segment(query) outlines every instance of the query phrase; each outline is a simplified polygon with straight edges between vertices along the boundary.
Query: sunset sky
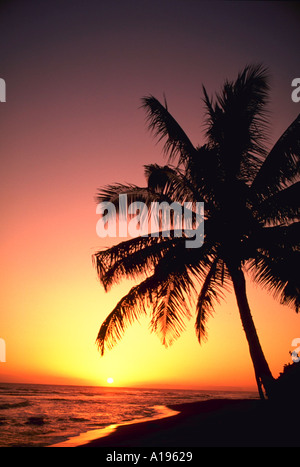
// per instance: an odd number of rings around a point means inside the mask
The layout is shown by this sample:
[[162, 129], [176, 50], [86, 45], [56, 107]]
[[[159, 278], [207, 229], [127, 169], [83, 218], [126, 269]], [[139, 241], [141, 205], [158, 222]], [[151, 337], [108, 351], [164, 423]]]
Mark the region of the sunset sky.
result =
[[[97, 214], [94, 197], [98, 188], [114, 182], [126, 182], [144, 185], [143, 164], [165, 163], [161, 148], [147, 130], [144, 111], [140, 108], [142, 96], [152, 94], [162, 100], [165, 93], [170, 111], [185, 130], [195, 145], [204, 143], [204, 118], [201, 85], [205, 84], [210, 95], [219, 90], [226, 78], [233, 79], [247, 63], [262, 63], [269, 68], [271, 77], [270, 112], [270, 147], [300, 112], [300, 105], [291, 100], [291, 81], [299, 76], [300, 10], [295, 2], [164, 0], [86, 0], [41, 2], [29, 0], [13, 0], [0, 3], [0, 77], [5, 79], [7, 88], [6, 103], [0, 103], [1, 153], [0, 191], [1, 195], [1, 226], [0, 337], [6, 342], [6, 363], [0, 363], [0, 381], [104, 385], [112, 377], [116, 386], [211, 388], [221, 386], [255, 388], [255, 377], [233, 293], [228, 294], [208, 324], [208, 342], [199, 347], [195, 334], [193, 318], [182, 337], [166, 350], [156, 336], [149, 333], [147, 320], [133, 326], [117, 346], [101, 358], [94, 341], [101, 323], [133, 283], [125, 282], [106, 294], [98, 281], [91, 259], [92, 253], [112, 243], [96, 235]], [[292, 339], [300, 336], [300, 318], [292, 309], [283, 306], [248, 281], [248, 292], [251, 309], [264, 352], [275, 378], [290, 359]]]

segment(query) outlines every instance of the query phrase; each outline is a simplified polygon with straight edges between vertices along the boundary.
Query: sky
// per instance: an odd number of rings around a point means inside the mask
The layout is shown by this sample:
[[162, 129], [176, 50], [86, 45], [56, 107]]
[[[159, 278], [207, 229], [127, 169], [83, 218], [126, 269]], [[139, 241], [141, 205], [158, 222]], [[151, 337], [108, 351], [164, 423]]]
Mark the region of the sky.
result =
[[[201, 88], [204, 83], [210, 96], [220, 89], [225, 79], [234, 79], [242, 68], [249, 63], [262, 63], [269, 68], [271, 88], [269, 108], [271, 126], [270, 147], [299, 113], [300, 105], [291, 100], [291, 81], [299, 75], [300, 10], [296, 2], [164, 0], [39, 1], [2, 1], [0, 8], [0, 77], [6, 81], [6, 102], [0, 102], [0, 148], [1, 282], [0, 337], [6, 344], [6, 362], [0, 362], [0, 381], [38, 383], [107, 385], [107, 378], [113, 378], [115, 386], [202, 388], [228, 387], [255, 388], [254, 373], [234, 296], [229, 292], [208, 323], [208, 342], [199, 346], [195, 335], [193, 318], [188, 324], [186, 331], [170, 348], [165, 349], [157, 337], [149, 332], [147, 318], [134, 325], [116, 347], [101, 358], [95, 340], [101, 323], [133, 283], [127, 281], [105, 293], [98, 280], [91, 258], [93, 253], [111, 244], [111, 239], [99, 238], [96, 233], [97, 214], [94, 197], [99, 187], [116, 182], [144, 185], [143, 165], [153, 163], [165, 164], [162, 148], [147, 131], [141, 97], [151, 94], [162, 100], [165, 93], [170, 111], [196, 145], [204, 143], [204, 112]], [[291, 340], [300, 337], [300, 317], [291, 309], [278, 303], [267, 293], [247, 280], [248, 297], [259, 337], [273, 375], [277, 378], [285, 363], [291, 363]]]

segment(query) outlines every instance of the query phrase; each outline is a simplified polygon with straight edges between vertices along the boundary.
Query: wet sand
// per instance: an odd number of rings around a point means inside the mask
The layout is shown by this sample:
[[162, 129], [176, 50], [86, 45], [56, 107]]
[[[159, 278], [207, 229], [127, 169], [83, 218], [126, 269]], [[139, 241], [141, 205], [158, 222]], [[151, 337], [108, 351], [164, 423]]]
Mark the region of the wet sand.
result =
[[299, 408], [291, 401], [284, 405], [280, 405], [266, 401], [251, 399], [214, 399], [206, 401], [177, 405], [168, 407], [181, 413], [174, 416], [158, 420], [153, 420], [142, 423], [135, 423], [124, 426], [118, 426], [112, 433], [107, 436], [95, 439], [79, 447], [167, 447], [171, 448], [186, 447], [300, 447]]

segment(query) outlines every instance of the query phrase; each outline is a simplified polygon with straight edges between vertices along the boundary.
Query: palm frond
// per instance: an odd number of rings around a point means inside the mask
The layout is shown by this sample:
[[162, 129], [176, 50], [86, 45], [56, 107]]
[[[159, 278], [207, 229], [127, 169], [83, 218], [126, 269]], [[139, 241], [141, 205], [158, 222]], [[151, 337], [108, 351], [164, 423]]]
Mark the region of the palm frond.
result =
[[[99, 191], [96, 200], [99, 204], [97, 206], [97, 213], [101, 214], [105, 216], [102, 221], [100, 218], [100, 231], [105, 231], [105, 228], [103, 224], [111, 219], [115, 226], [115, 234], [117, 237], [117, 221], [119, 221], [119, 235], [124, 238], [124, 231], [126, 236], [129, 221], [128, 212], [129, 207], [132, 206], [135, 211], [130, 214], [137, 214], [141, 222], [140, 226], [137, 229], [137, 235], [149, 232], [149, 227], [147, 230], [147, 219], [149, 220], [151, 212], [148, 208], [152, 206], [152, 203], [159, 203], [163, 201], [170, 203], [173, 201], [167, 194], [152, 190], [147, 187], [141, 187], [131, 184], [116, 184], [112, 185], [108, 185]], [[120, 234], [120, 225], [126, 222], [128, 223], [123, 225], [122, 234]], [[145, 227], [146, 231], [141, 232]], [[133, 203], [138, 203], [135, 207]], [[170, 189], [170, 195], [173, 193]]]
[[163, 345], [167, 347], [173, 343], [175, 339], [177, 339], [185, 328], [185, 320], [191, 317], [190, 307], [189, 304], [190, 296], [193, 286], [192, 282], [186, 271], [184, 273], [178, 274], [169, 274], [164, 279], [160, 281], [160, 285], [157, 289], [157, 298], [156, 303], [152, 310], [152, 318], [150, 324], [150, 328], [151, 332], [155, 332], [160, 338]]
[[252, 189], [263, 197], [275, 193], [292, 182], [296, 181], [300, 173], [300, 113], [297, 117], [282, 135], [273, 147], [264, 161], [252, 184]]
[[196, 333], [199, 343], [207, 339], [207, 329], [206, 329], [208, 317], [213, 313], [215, 304], [220, 302], [223, 297], [222, 288], [227, 289], [229, 277], [223, 261], [216, 257], [212, 262], [207, 273], [197, 300], [196, 313], [197, 311], [195, 326]]
[[183, 162], [190, 157], [196, 152], [195, 148], [186, 134], [174, 118], [169, 112], [165, 101], [165, 107], [154, 97], [150, 95], [142, 99], [142, 107], [147, 111], [147, 120], [149, 124], [149, 129], [154, 133], [155, 137], [158, 137], [158, 142], [165, 138], [164, 148], [163, 148], [170, 161], [178, 157], [179, 164]]
[[157, 296], [155, 304], [152, 307], [152, 317], [150, 325], [151, 332], [157, 332], [164, 346], [167, 346], [172, 344], [175, 339], [177, 339], [185, 328], [185, 320], [191, 318], [191, 304], [192, 297], [195, 291], [194, 284], [194, 280], [200, 278], [204, 265], [207, 260], [208, 252], [205, 250], [197, 253], [185, 248], [184, 242], [178, 242], [173, 248], [168, 250], [165, 255], [159, 262], [152, 277], [157, 285]]
[[300, 182], [296, 182], [288, 187], [268, 197], [264, 200], [258, 205], [257, 210], [258, 218], [263, 221], [267, 223], [274, 223], [278, 222], [283, 223], [288, 223], [294, 220], [299, 220], [300, 216]]
[[[138, 286], [132, 288], [128, 295], [122, 298], [113, 311], [104, 322], [100, 329], [97, 341], [102, 354], [107, 341], [108, 348], [112, 347], [123, 335], [127, 326], [141, 315], [146, 313], [146, 308], [152, 309], [150, 326], [151, 332], [156, 332], [165, 346], [171, 345], [174, 340], [178, 338], [185, 327], [185, 320], [190, 318], [191, 301], [194, 290], [194, 281], [203, 279], [209, 261], [210, 251], [209, 242], [204, 246], [196, 251], [186, 248], [183, 238], [163, 239], [155, 243], [155, 239], [144, 239], [140, 238], [129, 241], [104, 252], [104, 270], [102, 271], [104, 284], [110, 280], [110, 274], [130, 276], [130, 270], [132, 275], [148, 268], [154, 273]], [[123, 269], [122, 258], [125, 251], [126, 256]], [[127, 263], [133, 262], [127, 269]]]
[[186, 201], [192, 201], [197, 199], [197, 193], [194, 186], [182, 171], [178, 168], [174, 168], [170, 166], [160, 166], [157, 164], [151, 164], [149, 165], [145, 165], [145, 176], [147, 180], [149, 190], [165, 195], [168, 199], [182, 203]]
[[[197, 194], [192, 192], [193, 186], [188, 180], [178, 169], [166, 168], [154, 164], [145, 166], [145, 172], [148, 183], [148, 187], [140, 187], [130, 184], [120, 184], [108, 185], [99, 191], [95, 199], [99, 203], [110, 203], [114, 206], [115, 210], [108, 210], [106, 217], [118, 215], [124, 216], [129, 205], [135, 202], [142, 202], [147, 208], [151, 208], [153, 203], [157, 203], [166, 202], [171, 204], [174, 201], [182, 203], [186, 200], [191, 201], [195, 198], [197, 199]], [[120, 195], [124, 197], [121, 202]], [[149, 217], [152, 211], [148, 211]]]
[[249, 269], [252, 274], [254, 280], [267, 290], [273, 293], [274, 296], [280, 299], [281, 303], [292, 305], [298, 312], [300, 303], [300, 277], [297, 273], [299, 267], [300, 255], [300, 222], [295, 222], [287, 226], [277, 226], [265, 228], [258, 233], [256, 241], [259, 247], [255, 256], [249, 263]]
[[186, 167], [186, 177], [194, 188], [195, 198], [204, 200], [207, 212], [213, 210], [216, 200], [218, 197], [218, 191], [225, 178], [225, 173], [220, 162], [220, 156], [218, 148], [206, 144], [200, 147], [197, 147], [197, 157], [190, 158], [187, 162]]
[[202, 281], [208, 264], [210, 264], [211, 248], [208, 242], [201, 248], [195, 250], [186, 248], [184, 243], [178, 242], [173, 248], [168, 250], [165, 255], [155, 268], [153, 279], [157, 285], [157, 298], [152, 308], [152, 317], [150, 325], [151, 330], [158, 333], [164, 345], [167, 346], [180, 336], [185, 327], [185, 321], [191, 317], [191, 309], [196, 290], [196, 281]]
[[140, 318], [142, 315], [146, 315], [146, 306], [150, 304], [152, 300], [152, 294], [154, 287], [152, 277], [146, 279], [138, 285], [131, 288], [128, 294], [123, 297], [118, 303], [114, 309], [107, 317], [101, 326], [96, 341], [102, 356], [106, 349], [112, 349], [117, 342], [122, 338], [127, 328]]
[[289, 252], [291, 252], [296, 249], [300, 249], [300, 222], [294, 222], [288, 225], [278, 225], [270, 227], [265, 227], [261, 229], [256, 231], [254, 242], [256, 247], [258, 251], [262, 251], [266, 252], [271, 256], [277, 257], [278, 256], [288, 256]]
[[138, 237], [127, 240], [105, 250], [99, 251], [93, 255], [93, 263], [96, 268], [99, 279], [107, 292], [113, 284], [117, 284], [121, 279], [126, 278], [136, 279], [138, 276], [152, 272], [155, 267], [168, 250], [173, 248], [180, 243], [184, 242], [183, 238], [171, 236], [172, 237], [154, 236], [149, 235], [142, 237]]
[[128, 326], [138, 319], [141, 316], [147, 314], [147, 308], [152, 308], [151, 330], [157, 332], [164, 345], [170, 345], [174, 339], [178, 337], [184, 328], [184, 318], [189, 318], [190, 314], [188, 306], [188, 298], [193, 286], [185, 265], [179, 252], [183, 253], [184, 245], [177, 244], [177, 248], [169, 248], [167, 253], [158, 263], [152, 275], [130, 290], [128, 294], [121, 299], [102, 324], [97, 337], [97, 343], [102, 356], [106, 348], [111, 349], [122, 337]]
[[147, 181], [148, 188], [154, 191], [161, 193], [167, 192], [171, 184], [170, 179], [178, 176], [176, 169], [168, 165], [162, 166], [155, 164], [144, 165], [144, 174]]
[[108, 185], [103, 188], [98, 190], [95, 200], [97, 203], [108, 202], [112, 203], [115, 207], [118, 213], [119, 205], [119, 195], [127, 195], [128, 204], [137, 201], [142, 201], [146, 203], [149, 201], [149, 197], [154, 196], [154, 194], [149, 192], [148, 187], [140, 187], [136, 185], [132, 184], [125, 184], [118, 183], [114, 184]]
[[253, 274], [253, 279], [261, 286], [272, 293], [275, 298], [279, 299], [281, 304], [290, 305], [298, 312], [300, 307], [300, 283], [299, 274], [295, 273], [299, 268], [300, 254], [300, 249], [287, 252], [282, 247], [281, 251], [281, 255], [274, 256], [265, 251], [260, 252], [250, 263], [250, 270]]
[[266, 154], [264, 145], [266, 137], [267, 122], [265, 108], [269, 89], [267, 71], [262, 65], [255, 66], [248, 66], [240, 73], [235, 81], [226, 81], [220, 94], [217, 94], [215, 101], [209, 99], [206, 89], [203, 86], [204, 100], [207, 111], [206, 128], [206, 132], [210, 145], [219, 147], [221, 160], [226, 172], [239, 177], [247, 182], [255, 177], [262, 158]]

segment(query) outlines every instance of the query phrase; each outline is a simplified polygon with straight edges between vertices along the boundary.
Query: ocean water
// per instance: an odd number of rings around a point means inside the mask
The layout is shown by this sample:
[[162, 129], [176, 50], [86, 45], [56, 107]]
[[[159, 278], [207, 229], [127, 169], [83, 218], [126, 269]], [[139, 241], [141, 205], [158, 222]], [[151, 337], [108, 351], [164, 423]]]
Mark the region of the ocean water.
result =
[[163, 408], [170, 405], [199, 401], [214, 398], [257, 398], [257, 392], [181, 390], [113, 388], [85, 386], [73, 386], [0, 383], [0, 447], [26, 446], [31, 447], [43, 447], [61, 443], [69, 439], [75, 439], [79, 435], [96, 429], [97, 437], [111, 425], [126, 424], [134, 421], [155, 418], [163, 413]]

